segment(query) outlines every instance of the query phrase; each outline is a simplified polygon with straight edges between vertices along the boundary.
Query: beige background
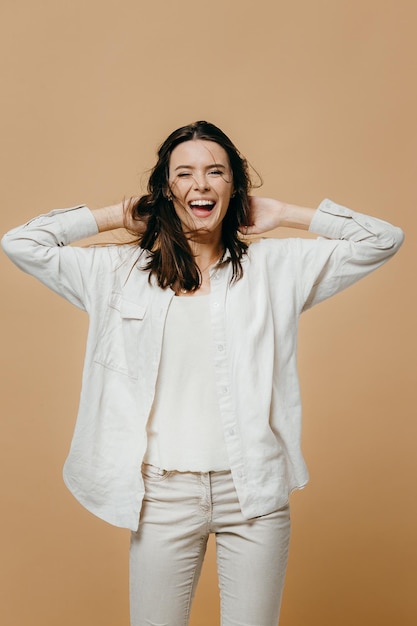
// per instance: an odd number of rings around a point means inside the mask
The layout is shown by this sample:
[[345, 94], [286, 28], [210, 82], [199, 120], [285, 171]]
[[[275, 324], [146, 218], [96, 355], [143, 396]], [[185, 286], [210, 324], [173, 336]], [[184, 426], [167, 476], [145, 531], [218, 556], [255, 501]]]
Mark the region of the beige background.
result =
[[[313, 479], [306, 491], [293, 495], [293, 537], [281, 626], [413, 626], [417, 623], [416, 586], [416, 326], [416, 254], [413, 240], [416, 227], [417, 6], [414, 0], [259, 0], [255, 3], [232, 0], [156, 2], [132, 0], [3, 0], [1, 8], [1, 125], [2, 231], [52, 208], [88, 202], [93, 208], [141, 191], [142, 173], [153, 164], [156, 147], [172, 129], [196, 119], [207, 119], [223, 127], [264, 178], [263, 194], [314, 207], [324, 196], [397, 223], [405, 229], [408, 240], [398, 256], [376, 274], [305, 315], [301, 323], [300, 362], [305, 419], [303, 447]], [[112, 528], [84, 511], [65, 489], [60, 471], [70, 442], [77, 405], [87, 321], [84, 315], [18, 271], [2, 256], [0, 260], [2, 292], [1, 357], [2, 415], [0, 423], [1, 537], [0, 623], [5, 626], [128, 626], [127, 556], [129, 532]], [[213, 549], [211, 545], [193, 613], [192, 626], [211, 626], [219, 622]]]

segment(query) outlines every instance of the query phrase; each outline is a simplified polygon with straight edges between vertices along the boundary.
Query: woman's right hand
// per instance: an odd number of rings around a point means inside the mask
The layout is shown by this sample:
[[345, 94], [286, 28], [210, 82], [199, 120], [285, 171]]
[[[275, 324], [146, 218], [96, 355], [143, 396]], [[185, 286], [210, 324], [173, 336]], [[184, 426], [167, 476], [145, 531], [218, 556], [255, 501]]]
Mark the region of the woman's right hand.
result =
[[141, 222], [132, 219], [130, 208], [132, 203], [136, 201], [136, 197], [116, 204], [92, 210], [93, 215], [97, 223], [98, 228], [100, 233], [101, 232], [122, 228], [126, 228], [131, 231], [135, 231], [139, 234], [145, 230], [145, 223], [143, 223], [143, 228], [141, 228], [142, 224]]

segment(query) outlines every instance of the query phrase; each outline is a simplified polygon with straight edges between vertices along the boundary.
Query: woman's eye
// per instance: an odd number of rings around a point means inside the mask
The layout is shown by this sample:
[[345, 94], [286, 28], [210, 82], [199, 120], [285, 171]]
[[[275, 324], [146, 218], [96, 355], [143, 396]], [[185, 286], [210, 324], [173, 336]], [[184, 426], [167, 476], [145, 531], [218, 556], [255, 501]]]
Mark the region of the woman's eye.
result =
[[190, 176], [190, 173], [186, 172], [181, 172], [183, 173], [179, 173], [178, 176], [178, 177], [182, 178]]
[[212, 175], [222, 175], [222, 171], [218, 170], [211, 170], [209, 173]]

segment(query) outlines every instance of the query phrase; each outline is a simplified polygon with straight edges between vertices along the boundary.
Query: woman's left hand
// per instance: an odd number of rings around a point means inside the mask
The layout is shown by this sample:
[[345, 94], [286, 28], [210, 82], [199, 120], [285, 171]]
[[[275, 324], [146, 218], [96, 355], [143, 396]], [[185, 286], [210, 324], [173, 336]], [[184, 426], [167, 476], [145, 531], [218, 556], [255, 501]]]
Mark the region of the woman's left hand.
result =
[[249, 197], [250, 205], [249, 221], [248, 225], [240, 228], [240, 233], [250, 235], [260, 234], [267, 232], [279, 227], [281, 224], [281, 219], [285, 206], [283, 202], [270, 198], [251, 196]]
[[249, 222], [247, 226], [240, 227], [240, 232], [245, 235], [258, 235], [275, 229], [279, 227], [287, 227], [305, 230], [309, 228], [315, 209], [289, 204], [270, 198], [250, 196], [250, 205]]

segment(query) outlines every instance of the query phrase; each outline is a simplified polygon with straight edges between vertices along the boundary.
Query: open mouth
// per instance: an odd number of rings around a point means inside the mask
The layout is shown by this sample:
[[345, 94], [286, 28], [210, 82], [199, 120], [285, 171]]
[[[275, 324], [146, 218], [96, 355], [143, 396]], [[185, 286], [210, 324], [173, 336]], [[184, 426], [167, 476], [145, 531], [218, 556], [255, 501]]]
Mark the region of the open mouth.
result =
[[207, 217], [211, 213], [215, 206], [216, 202], [212, 200], [196, 200], [188, 203], [194, 215], [198, 217]]

